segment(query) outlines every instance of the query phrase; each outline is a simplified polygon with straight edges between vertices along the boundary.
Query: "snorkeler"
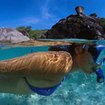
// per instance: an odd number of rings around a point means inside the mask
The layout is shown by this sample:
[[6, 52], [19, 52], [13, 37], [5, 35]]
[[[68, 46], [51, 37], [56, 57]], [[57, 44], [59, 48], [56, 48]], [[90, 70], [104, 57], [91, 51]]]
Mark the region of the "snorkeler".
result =
[[[91, 73], [96, 72], [97, 75], [99, 80], [104, 78], [102, 71], [100, 74], [101, 67], [100, 69], [100, 65], [95, 63], [92, 56], [88, 50], [82, 45], [77, 45], [73, 48], [75, 52], [71, 52], [71, 54], [66, 51], [54, 51], [42, 52], [34, 53], [21, 57], [8, 60], [0, 61], [0, 92], [8, 93], [25, 94], [31, 94], [36, 93], [40, 95], [48, 96], [52, 94], [61, 83], [64, 79], [64, 78], [68, 73], [80, 70], [84, 71], [86, 73]], [[97, 71], [98, 70], [100, 71]]]
[[[101, 82], [100, 83], [104, 81], [104, 77], [103, 72], [101, 68], [102, 63], [105, 61], [105, 56], [103, 56], [101, 56], [104, 55], [105, 54], [100, 54], [100, 53], [104, 52], [103, 53], [105, 52], [105, 46], [103, 45], [97, 45], [99, 46], [95, 45], [90, 46], [86, 44], [84, 44], [81, 46], [82, 48], [82, 50], [86, 50], [87, 51], [91, 54], [93, 59], [97, 66], [98, 65], [99, 65], [96, 70], [96, 68], [94, 69], [93, 67], [93, 71], [96, 73], [97, 77], [97, 82]], [[53, 46], [48, 49], [51, 51], [66, 51], [70, 53], [72, 57], [76, 55], [74, 53], [76, 52], [74, 48], [77, 46], [78, 47], [80, 46], [77, 44], [71, 44], [73, 45], [68, 45], [58, 46], [60, 45], [56, 46]], [[77, 48], [79, 49], [77, 50], [78, 52], [81, 48]], [[99, 55], [102, 55], [100, 56], [102, 57], [99, 57]], [[97, 59], [99, 58], [101, 58], [102, 59]], [[77, 59], [78, 61], [78, 58]]]

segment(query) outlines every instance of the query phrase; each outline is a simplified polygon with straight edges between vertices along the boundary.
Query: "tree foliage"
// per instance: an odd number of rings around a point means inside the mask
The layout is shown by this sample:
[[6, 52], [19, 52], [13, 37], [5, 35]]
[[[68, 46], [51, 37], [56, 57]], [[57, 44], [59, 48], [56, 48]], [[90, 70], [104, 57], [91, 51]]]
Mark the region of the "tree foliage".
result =
[[92, 13], [91, 15], [90, 13], [90, 16], [95, 17], [97, 17], [97, 14], [96, 13]]
[[38, 39], [43, 37], [45, 32], [48, 30], [31, 30], [29, 33], [30, 38], [34, 39]]
[[[105, 18], [98, 17], [100, 24], [103, 28], [104, 32], [105, 33]], [[91, 13], [93, 14], [90, 14], [90, 16], [95, 17], [99, 16], [95, 13]], [[105, 36], [105, 34], [104, 35], [102, 36]]]
[[24, 27], [26, 26], [22, 26], [15, 28], [24, 35], [30, 37], [29, 33], [32, 29], [32, 27], [30, 26]]
[[102, 28], [105, 28], [105, 18], [101, 18], [100, 20], [100, 24], [104, 27]]
[[32, 39], [38, 39], [43, 37], [45, 32], [48, 30], [33, 30], [31, 26], [22, 26], [15, 28], [20, 32]]

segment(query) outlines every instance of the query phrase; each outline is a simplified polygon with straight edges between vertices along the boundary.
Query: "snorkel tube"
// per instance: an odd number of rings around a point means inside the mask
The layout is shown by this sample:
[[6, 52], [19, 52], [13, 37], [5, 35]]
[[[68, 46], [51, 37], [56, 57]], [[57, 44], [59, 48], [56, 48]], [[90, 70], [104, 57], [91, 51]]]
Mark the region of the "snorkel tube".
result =
[[100, 68], [95, 71], [95, 72], [97, 76], [97, 82], [100, 83], [104, 82], [104, 77], [103, 70]]
[[[97, 52], [98, 54], [96, 58], [97, 58], [96, 63], [102, 65], [104, 63], [105, 59], [104, 57], [100, 59], [98, 59], [99, 55], [104, 51], [105, 47], [105, 46], [101, 45], [97, 45], [99, 46], [96, 46]], [[96, 72], [97, 78], [97, 82], [100, 83], [104, 82], [104, 74], [102, 68], [98, 68], [95, 72]]]

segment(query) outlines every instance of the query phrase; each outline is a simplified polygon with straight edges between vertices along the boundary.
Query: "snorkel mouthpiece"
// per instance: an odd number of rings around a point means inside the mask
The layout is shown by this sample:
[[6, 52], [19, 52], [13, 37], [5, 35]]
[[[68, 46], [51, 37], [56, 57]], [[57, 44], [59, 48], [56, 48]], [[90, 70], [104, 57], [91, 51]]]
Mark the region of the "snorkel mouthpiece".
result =
[[101, 83], [104, 82], [104, 76], [103, 72], [101, 68], [100, 67], [97, 71], [96, 69], [97, 81], [97, 82]]

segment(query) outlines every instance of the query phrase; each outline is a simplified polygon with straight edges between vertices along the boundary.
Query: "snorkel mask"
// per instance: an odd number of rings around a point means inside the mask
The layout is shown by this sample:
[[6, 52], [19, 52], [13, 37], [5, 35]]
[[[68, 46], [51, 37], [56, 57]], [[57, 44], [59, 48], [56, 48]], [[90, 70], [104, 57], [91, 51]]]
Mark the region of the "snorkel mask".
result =
[[[104, 82], [104, 74], [103, 74], [103, 70], [101, 68], [98, 68], [97, 70], [94, 70], [97, 76], [97, 82], [100, 83]], [[82, 47], [83, 49], [88, 50], [89, 49], [89, 46], [85, 44], [83, 45], [83, 47]], [[101, 63], [101, 64], [103, 64]], [[97, 49], [98, 50], [98, 49]], [[99, 54], [98, 54], [99, 55]], [[95, 56], [95, 55], [94, 55]], [[96, 57], [95, 57], [96, 58]], [[105, 59], [104, 60], [105, 60]], [[96, 61], [95, 61], [96, 62]]]

